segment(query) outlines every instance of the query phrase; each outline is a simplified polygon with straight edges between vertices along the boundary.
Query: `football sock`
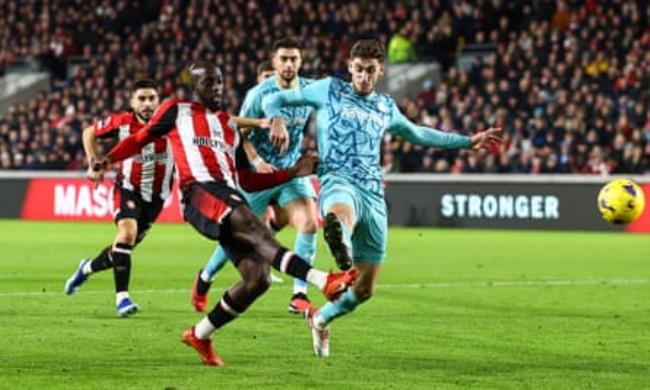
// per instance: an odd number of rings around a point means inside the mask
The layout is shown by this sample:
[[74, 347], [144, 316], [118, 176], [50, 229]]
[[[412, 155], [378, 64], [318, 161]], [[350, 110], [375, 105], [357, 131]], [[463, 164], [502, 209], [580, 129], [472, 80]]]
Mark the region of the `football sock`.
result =
[[[315, 257], [316, 247], [316, 235], [308, 233], [297, 233], [294, 245], [294, 250], [296, 254], [305, 260], [309, 265], [313, 265]], [[303, 280], [295, 278], [293, 285], [293, 294], [297, 294], [299, 293], [306, 294], [307, 292], [307, 283]]]
[[104, 248], [100, 254], [94, 259], [91, 262], [87, 263], [82, 271], [85, 275], [87, 275], [108, 269], [113, 266], [111, 259], [111, 246], [107, 246], [109, 247]]
[[207, 294], [211, 286], [211, 282], [209, 278], [208, 278], [207, 282], [204, 277], [205, 271], [203, 270], [198, 277], [196, 289], [199, 295], [203, 295]]
[[228, 256], [222, 246], [219, 246], [214, 252], [210, 259], [206, 265], [201, 275], [201, 279], [205, 282], [211, 282], [216, 274], [225, 265], [228, 260]]
[[114, 274], [116, 293], [128, 291], [131, 265], [131, 254], [132, 246], [125, 243], [116, 243], [112, 251], [112, 255], [114, 266], [113, 268]]
[[205, 339], [210, 338], [212, 334], [216, 331], [216, 329], [209, 320], [207, 316], [198, 322], [195, 326], [195, 336], [200, 339]]
[[292, 252], [284, 248], [280, 248], [273, 261], [272, 266], [276, 269], [295, 278], [310, 282], [316, 286], [321, 290], [324, 289], [327, 282], [327, 273], [324, 272], [311, 267], [306, 261]]
[[360, 303], [354, 292], [350, 288], [341, 295], [340, 299], [335, 302], [328, 302], [318, 311], [314, 320], [318, 326], [324, 326], [337, 318], [354, 310]]
[[129, 293], [126, 291], [116, 292], [116, 305], [118, 305], [123, 299], [128, 298], [129, 298]]
[[[234, 319], [242, 313], [246, 309], [234, 302], [227, 291], [209, 314], [200, 322], [195, 326], [195, 334], [200, 339], [205, 339], [210, 337], [215, 331]], [[207, 318], [208, 323], [204, 322]]]
[[306, 276], [306, 280], [320, 289], [318, 290], [322, 290], [326, 287], [327, 281], [328, 273], [319, 270], [312, 267], [308, 272]]

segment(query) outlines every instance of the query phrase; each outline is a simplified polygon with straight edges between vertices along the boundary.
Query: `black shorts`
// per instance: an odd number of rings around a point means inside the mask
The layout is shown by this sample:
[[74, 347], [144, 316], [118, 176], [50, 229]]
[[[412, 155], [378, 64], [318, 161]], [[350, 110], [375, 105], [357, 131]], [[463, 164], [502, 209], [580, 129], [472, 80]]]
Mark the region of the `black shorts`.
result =
[[116, 223], [123, 219], [135, 219], [137, 223], [137, 233], [136, 244], [142, 241], [154, 222], [158, 217], [162, 210], [164, 202], [158, 197], [154, 197], [151, 203], [143, 200], [137, 192], [131, 191], [114, 185], [114, 194], [113, 198], [115, 215], [114, 219]]
[[208, 183], [196, 183], [183, 190], [183, 213], [184, 219], [188, 222], [200, 233], [204, 236], [212, 240], [222, 240], [224, 233], [224, 223], [233, 210], [242, 205], [247, 205], [245, 198], [239, 191], [230, 187], [223, 182], [210, 182]]

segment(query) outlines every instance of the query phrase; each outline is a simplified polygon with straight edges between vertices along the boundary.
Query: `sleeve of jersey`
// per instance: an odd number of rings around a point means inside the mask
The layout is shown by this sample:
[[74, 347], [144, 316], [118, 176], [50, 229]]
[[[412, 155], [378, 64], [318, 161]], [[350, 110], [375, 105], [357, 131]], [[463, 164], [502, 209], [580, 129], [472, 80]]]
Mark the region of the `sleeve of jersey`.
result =
[[252, 170], [249, 162], [242, 145], [240, 144], [236, 152], [236, 163], [238, 174], [240, 187], [248, 192], [252, 192], [259, 191], [277, 186], [290, 180], [292, 176], [289, 170], [281, 170], [270, 173], [257, 173]]
[[240, 116], [251, 118], [258, 118], [262, 117], [262, 111], [260, 106], [260, 102], [261, 98], [256, 88], [252, 89], [247, 93], [239, 113]]
[[302, 88], [295, 88], [290, 90], [277, 92], [266, 96], [262, 99], [262, 109], [266, 117], [269, 118], [280, 116], [282, 107], [289, 106], [311, 106], [317, 108], [326, 103], [332, 78], [325, 78], [312, 83]]
[[110, 137], [115, 136], [118, 131], [120, 125], [122, 124], [118, 115], [109, 115], [106, 119], [100, 120], [95, 123], [93, 127], [95, 135], [99, 138], [106, 138]]
[[471, 141], [470, 137], [457, 134], [448, 133], [428, 127], [416, 125], [410, 121], [402, 114], [393, 102], [391, 121], [388, 127], [388, 131], [405, 139], [412, 143], [424, 146], [441, 148], [446, 149], [450, 149], [469, 148]]
[[137, 132], [124, 139], [111, 150], [108, 155], [109, 161], [114, 162], [121, 161], [139, 152], [143, 146], [167, 134], [174, 128], [178, 111], [176, 103], [168, 101], [164, 103], [158, 108], [147, 125]]

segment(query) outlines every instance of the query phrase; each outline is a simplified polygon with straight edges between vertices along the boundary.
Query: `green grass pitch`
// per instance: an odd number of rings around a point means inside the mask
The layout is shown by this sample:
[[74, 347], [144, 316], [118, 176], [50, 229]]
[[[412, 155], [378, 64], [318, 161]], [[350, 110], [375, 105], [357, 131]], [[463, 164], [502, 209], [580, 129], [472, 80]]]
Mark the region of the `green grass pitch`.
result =
[[[650, 383], [650, 236], [607, 233], [539, 232], [413, 229], [391, 228], [389, 254], [375, 297], [352, 314], [333, 323], [331, 358], [318, 360], [312, 355], [310, 334], [303, 320], [286, 312], [291, 283], [273, 286], [246, 314], [216, 335], [213, 343], [227, 364], [222, 369], [202, 366], [195, 352], [180, 342], [181, 331], [202, 317], [189, 306], [189, 291], [194, 275], [211, 253], [213, 244], [197, 235], [188, 225], [156, 225], [145, 241], [135, 252], [130, 293], [143, 311], [130, 319], [116, 318], [111, 272], [94, 275], [75, 296], [63, 296], [63, 283], [83, 256], [94, 256], [114, 235], [114, 225], [89, 223], [33, 223], [0, 220], [0, 388], [222, 389], [227, 388], [388, 388], [403, 389], [445, 387], [530, 388], [644, 388]], [[230, 265], [219, 276], [211, 295], [211, 304], [237, 276]], [[334, 267], [319, 236], [318, 267]], [[281, 241], [291, 245], [293, 237], [290, 231], [280, 234]], [[313, 289], [311, 295], [319, 305], [324, 300]]]

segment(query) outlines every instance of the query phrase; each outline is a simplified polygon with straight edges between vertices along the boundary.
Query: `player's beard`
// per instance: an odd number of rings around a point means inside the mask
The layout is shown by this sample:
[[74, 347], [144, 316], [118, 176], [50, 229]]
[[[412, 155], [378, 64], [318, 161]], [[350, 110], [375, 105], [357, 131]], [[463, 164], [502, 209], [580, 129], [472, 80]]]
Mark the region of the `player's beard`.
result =
[[297, 73], [292, 71], [293, 72], [282, 72], [280, 75], [280, 76], [283, 80], [285, 82], [288, 84], [292, 83], [292, 82], [296, 79]]
[[140, 111], [136, 111], [136, 116], [140, 121], [145, 122], [145, 123], [149, 121], [153, 115], [154, 110], [142, 110]]
[[224, 99], [224, 98], [223, 94], [219, 94], [209, 99], [206, 99], [205, 105], [211, 110], [213, 111], [217, 111], [221, 109], [223, 105]]
[[355, 88], [356, 92], [361, 95], [366, 96], [364, 95], [369, 95], [374, 90], [374, 86], [371, 85], [371, 83], [368, 83], [364, 85], [363, 83], [359, 83], [358, 86], [358, 88]]

